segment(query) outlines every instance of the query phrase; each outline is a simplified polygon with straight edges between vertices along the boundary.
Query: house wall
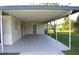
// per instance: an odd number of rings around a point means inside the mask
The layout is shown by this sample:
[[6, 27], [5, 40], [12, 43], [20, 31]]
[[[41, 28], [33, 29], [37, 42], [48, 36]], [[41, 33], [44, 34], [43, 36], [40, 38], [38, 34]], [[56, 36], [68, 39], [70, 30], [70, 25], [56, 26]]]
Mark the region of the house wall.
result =
[[16, 18], [16, 17], [8, 15], [9, 16], [3, 16], [3, 27], [4, 31], [3, 29], [4, 35], [4, 44], [6, 45], [10, 45], [17, 41], [21, 38], [21, 28], [20, 24], [21, 26], [21, 21]]
[[1, 34], [2, 36], [1, 31], [1, 23], [2, 15], [2, 11], [0, 11], [0, 45], [1, 43]]
[[23, 35], [29, 34], [33, 34], [33, 31], [32, 28], [33, 30], [32, 23], [24, 23], [23, 26]]
[[23, 35], [29, 34], [33, 34], [33, 24], [36, 24], [37, 29], [35, 30], [37, 30], [37, 34], [45, 34], [45, 25], [47, 24], [37, 23], [27, 23], [27, 22], [23, 24]]
[[39, 24], [38, 22], [37, 27], [37, 34], [45, 34], [45, 28], [46, 24]]
[[11, 20], [11, 16], [3, 16], [3, 32], [4, 40], [4, 44], [12, 44], [12, 27]]
[[12, 28], [12, 41], [13, 43], [19, 40], [20, 38], [21, 40], [21, 21], [16, 18], [17, 17], [11, 16]]

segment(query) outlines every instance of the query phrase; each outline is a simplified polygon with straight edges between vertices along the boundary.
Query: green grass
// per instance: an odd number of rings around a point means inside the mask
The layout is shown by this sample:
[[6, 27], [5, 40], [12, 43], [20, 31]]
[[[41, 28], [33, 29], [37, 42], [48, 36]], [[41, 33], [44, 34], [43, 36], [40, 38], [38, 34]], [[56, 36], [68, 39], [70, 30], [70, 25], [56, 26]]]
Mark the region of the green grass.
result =
[[[71, 50], [67, 51], [65, 51], [63, 52], [67, 55], [79, 55], [79, 33], [72, 33], [72, 46]], [[68, 39], [68, 32], [58, 32], [58, 41], [59, 41], [63, 43], [68, 46], [68, 42], [69, 44]], [[55, 37], [55, 36], [52, 32], [52, 37], [56, 38]], [[48, 35], [49, 35], [49, 34], [48, 33]]]

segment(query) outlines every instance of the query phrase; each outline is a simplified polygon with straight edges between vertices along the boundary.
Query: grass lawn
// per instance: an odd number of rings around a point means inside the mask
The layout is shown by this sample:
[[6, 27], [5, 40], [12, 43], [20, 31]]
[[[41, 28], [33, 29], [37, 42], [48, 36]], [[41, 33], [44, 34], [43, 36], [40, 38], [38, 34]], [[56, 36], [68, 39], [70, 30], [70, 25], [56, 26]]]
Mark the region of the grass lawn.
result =
[[[72, 49], [68, 51], [64, 51], [65, 54], [68, 55], [79, 55], [79, 33], [72, 33]], [[62, 42], [63, 43], [68, 46], [68, 32], [58, 32], [58, 41]], [[55, 37], [55, 36], [52, 32], [52, 35], [51, 33], [52, 37], [56, 38]]]

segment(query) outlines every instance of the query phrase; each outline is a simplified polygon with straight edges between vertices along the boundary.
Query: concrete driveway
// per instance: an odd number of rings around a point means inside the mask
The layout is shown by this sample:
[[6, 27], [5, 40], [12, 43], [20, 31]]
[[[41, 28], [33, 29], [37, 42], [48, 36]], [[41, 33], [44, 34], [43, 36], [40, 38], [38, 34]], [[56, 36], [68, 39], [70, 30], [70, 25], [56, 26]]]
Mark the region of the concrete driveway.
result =
[[8, 45], [4, 46], [4, 52], [20, 52], [22, 54], [63, 54], [61, 51], [69, 50], [69, 48], [63, 44], [58, 41], [57, 41], [54, 39], [46, 35], [27, 35], [23, 37], [23, 38], [12, 45]]

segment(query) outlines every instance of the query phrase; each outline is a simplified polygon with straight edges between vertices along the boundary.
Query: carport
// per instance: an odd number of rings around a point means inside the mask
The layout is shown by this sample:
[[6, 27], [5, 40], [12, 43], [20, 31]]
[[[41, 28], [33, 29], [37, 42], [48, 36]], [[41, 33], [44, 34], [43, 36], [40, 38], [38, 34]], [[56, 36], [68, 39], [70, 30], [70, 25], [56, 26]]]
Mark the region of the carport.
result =
[[[0, 7], [1, 12], [0, 13], [1, 31], [1, 47], [0, 47], [2, 52], [22, 52], [20, 53], [25, 52], [47, 52], [58, 51], [62, 51], [66, 50], [71, 49], [71, 24], [69, 20], [69, 32], [70, 30], [69, 35], [69, 48], [63, 44], [44, 34], [44, 31], [46, 27], [48, 22], [53, 21], [54, 21], [63, 17], [68, 16], [71, 14], [76, 13], [74, 12], [78, 12], [79, 8], [79, 7], [77, 7], [71, 6], [73, 7], [67, 6], [4, 6]], [[3, 29], [7, 27], [2, 24], [4, 24], [6, 25], [6, 22], [4, 23], [4, 18], [5, 19], [7, 19], [7, 17], [3, 17], [6, 15], [11, 15], [8, 18], [13, 19], [11, 18], [15, 19], [16, 18], [20, 20], [20, 22], [18, 21], [16, 21], [16, 23], [20, 23], [22, 24], [21, 26], [21, 30], [18, 31], [16, 30], [16, 33], [14, 29], [13, 31], [13, 27], [11, 33], [8, 37], [12, 39], [13, 40], [6, 39], [7, 35], [6, 37], [7, 34], [6, 33], [4, 37], [4, 33], [2, 33], [7, 31]], [[17, 29], [19, 29], [18, 24], [16, 24], [11, 26], [15, 26], [16, 25], [15, 29]], [[35, 27], [33, 28], [34, 30], [31, 30], [32, 29], [30, 25], [31, 24]], [[38, 25], [37, 32], [36, 29], [35, 29], [36, 27], [35, 23], [36, 24]], [[26, 26], [24, 25], [28, 25], [30, 26], [24, 27], [22, 26]], [[10, 21], [13, 22], [14, 22], [14, 20]], [[11, 45], [6, 45], [6, 44], [10, 44]], [[28, 28], [30, 27], [30, 31]], [[23, 28], [27, 28], [27, 29], [23, 29]], [[10, 25], [12, 23], [8, 24]], [[26, 24], [24, 23], [27, 22]], [[57, 38], [57, 35], [56, 36]]]

